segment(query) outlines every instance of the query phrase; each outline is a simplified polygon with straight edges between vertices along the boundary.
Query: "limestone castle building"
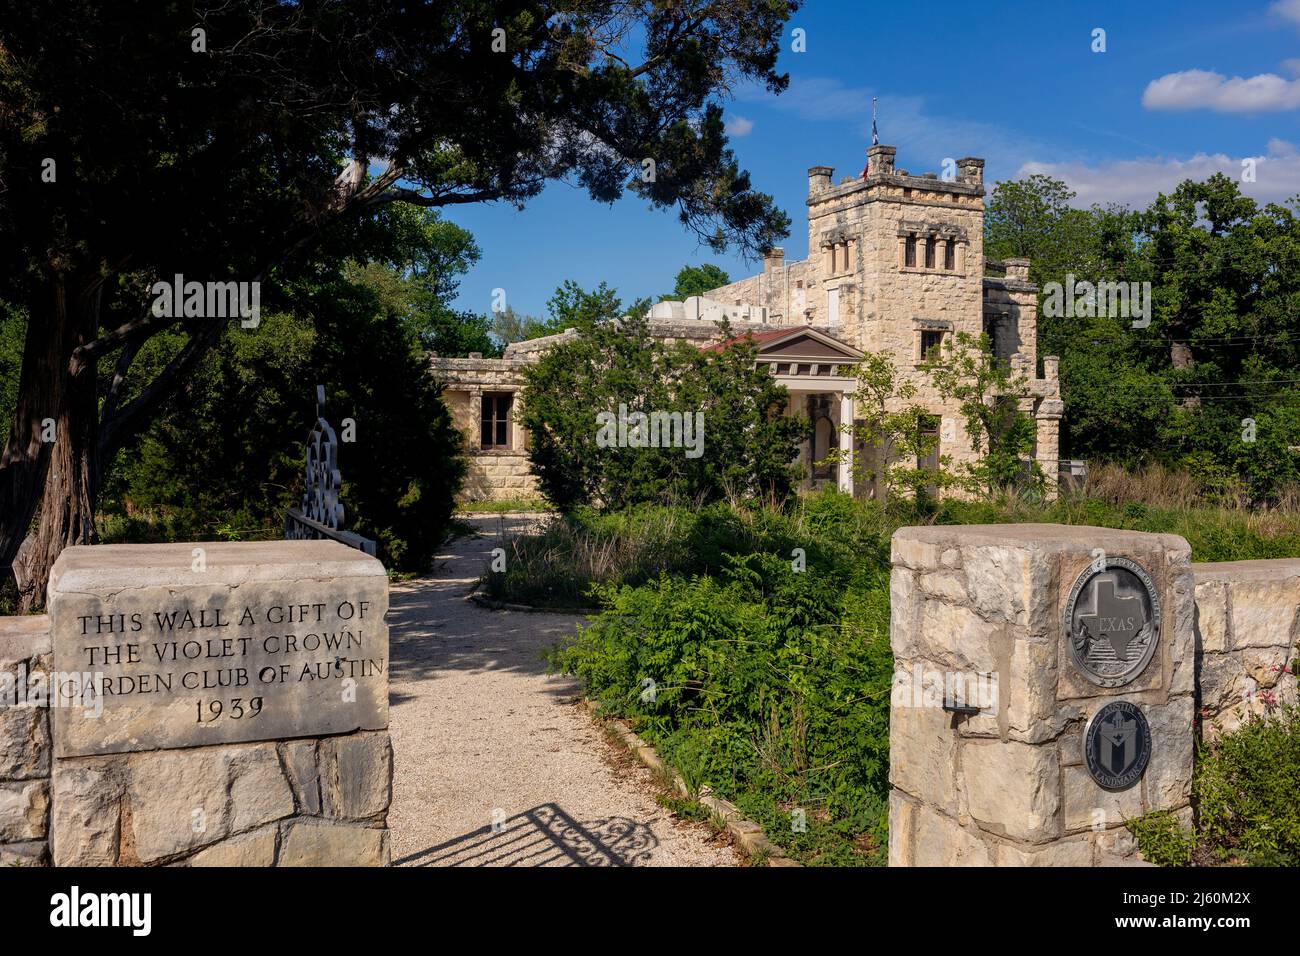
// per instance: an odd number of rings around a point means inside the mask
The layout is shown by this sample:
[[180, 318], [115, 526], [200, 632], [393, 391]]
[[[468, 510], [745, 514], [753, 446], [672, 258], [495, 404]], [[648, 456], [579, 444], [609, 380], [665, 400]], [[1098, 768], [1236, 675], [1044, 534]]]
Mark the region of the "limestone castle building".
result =
[[[994, 352], [1029, 382], [1022, 406], [1036, 421], [1035, 457], [1054, 490], [1058, 473], [1058, 433], [1062, 415], [1057, 358], [1036, 355], [1037, 289], [1028, 279], [1029, 260], [986, 261], [983, 244], [984, 188], [982, 158], [961, 158], [949, 178], [896, 169], [894, 146], [870, 146], [867, 169], [834, 185], [832, 167], [814, 166], [808, 170], [807, 224], [809, 257], [787, 262], [780, 248], [766, 254], [761, 273], [682, 302], [661, 302], [649, 312], [650, 334], [664, 341], [687, 340], [706, 348], [720, 345], [719, 319], [728, 318], [733, 336], [753, 335], [759, 359], [790, 392], [789, 414], [806, 414], [814, 428], [800, 453], [806, 490], [832, 483], [863, 497], [881, 493], [880, 484], [855, 476], [847, 459], [832, 472], [819, 464], [835, 444], [848, 452], [852, 438], [840, 425], [853, 419], [854, 380], [842, 373], [866, 352], [885, 353], [916, 394], [906, 402], [921, 404], [932, 414], [941, 454], [957, 464], [977, 457], [957, 406], [942, 399], [920, 367], [933, 350], [949, 347], [957, 333], [989, 334]], [[512, 344], [501, 359], [429, 357], [433, 375], [445, 384], [444, 397], [465, 437], [471, 465], [464, 493], [470, 499], [532, 497], [537, 489], [528, 467], [527, 436], [516, 422], [523, 369], [558, 342], [577, 333], [569, 332]], [[869, 468], [881, 464], [882, 449], [852, 449]]]

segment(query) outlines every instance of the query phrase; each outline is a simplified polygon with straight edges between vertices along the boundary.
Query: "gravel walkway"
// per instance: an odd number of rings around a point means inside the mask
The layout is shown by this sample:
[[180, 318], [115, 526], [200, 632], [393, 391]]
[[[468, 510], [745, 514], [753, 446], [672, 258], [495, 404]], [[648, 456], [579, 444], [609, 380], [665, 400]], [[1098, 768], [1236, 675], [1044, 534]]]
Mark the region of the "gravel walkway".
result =
[[439, 557], [433, 576], [393, 586], [391, 593], [391, 733], [395, 756], [394, 793], [389, 817], [394, 865], [695, 866], [736, 865], [740, 862], [732, 848], [701, 825], [678, 820], [655, 802], [651, 773], [607, 742], [601, 730], [578, 708], [575, 682], [547, 674], [542, 652], [582, 620], [576, 616], [487, 610], [463, 599], [503, 534], [519, 533], [535, 517], [511, 515], [472, 518], [480, 537], [452, 542]]

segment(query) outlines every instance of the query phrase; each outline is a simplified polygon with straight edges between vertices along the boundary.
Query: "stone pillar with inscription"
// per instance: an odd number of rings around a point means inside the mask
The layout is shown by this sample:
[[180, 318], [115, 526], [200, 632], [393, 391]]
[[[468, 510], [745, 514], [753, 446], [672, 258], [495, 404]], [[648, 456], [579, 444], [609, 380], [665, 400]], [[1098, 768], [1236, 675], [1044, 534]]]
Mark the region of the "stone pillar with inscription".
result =
[[93, 546], [68, 548], [54, 565], [49, 587], [52, 657], [51, 854], [55, 865], [383, 865], [389, 862], [387, 815], [391, 795], [392, 757], [388, 731], [388, 588], [384, 567], [374, 558], [333, 541], [277, 541], [271, 542]]
[[896, 670], [890, 707], [890, 865], [1104, 865], [1140, 862], [1125, 822], [1154, 810], [1174, 810], [1188, 824], [1194, 745], [1195, 605], [1189, 546], [1181, 537], [1089, 527], [1023, 524], [1015, 525], [903, 528], [892, 539], [891, 638]]

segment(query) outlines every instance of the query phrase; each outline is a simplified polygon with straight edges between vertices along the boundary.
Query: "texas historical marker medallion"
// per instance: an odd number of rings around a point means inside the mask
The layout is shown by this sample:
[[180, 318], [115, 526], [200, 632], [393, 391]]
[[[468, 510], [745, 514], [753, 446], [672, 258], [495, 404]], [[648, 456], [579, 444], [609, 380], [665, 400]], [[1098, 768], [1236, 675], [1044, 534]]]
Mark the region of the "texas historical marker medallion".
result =
[[1159, 640], [1161, 609], [1156, 587], [1147, 571], [1137, 563], [1124, 557], [1109, 557], [1090, 564], [1078, 578], [1070, 593], [1064, 616], [1064, 624], [1075, 664], [1090, 681], [1104, 687], [1123, 686], [1140, 675], [1152, 658]]
[[1088, 770], [1098, 785], [1107, 790], [1115, 791], [1127, 789], [1139, 780], [1147, 766], [1152, 748], [1152, 738], [1148, 722], [1138, 706], [1128, 701], [1114, 701], [1103, 706], [1089, 721], [1084, 736], [1084, 755]]

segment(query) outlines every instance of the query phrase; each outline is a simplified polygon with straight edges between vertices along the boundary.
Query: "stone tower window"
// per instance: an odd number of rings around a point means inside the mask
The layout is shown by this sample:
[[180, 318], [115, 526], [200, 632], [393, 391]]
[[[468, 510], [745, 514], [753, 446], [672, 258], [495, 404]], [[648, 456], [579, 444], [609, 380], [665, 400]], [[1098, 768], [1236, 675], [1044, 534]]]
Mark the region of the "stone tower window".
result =
[[950, 238], [945, 242], [944, 261], [944, 269], [947, 271], [956, 271], [956, 244], [955, 240]]
[[936, 238], [932, 236], [927, 238], [925, 250], [925, 268], [930, 269], [935, 269], [935, 248]]
[[920, 345], [920, 356], [922, 361], [927, 361], [939, 358], [944, 332], [936, 330], [922, 330], [920, 334], [921, 338]]
[[482, 396], [481, 435], [481, 448], [485, 450], [498, 449], [510, 449], [512, 434], [511, 410], [513, 401], [513, 394], [508, 392], [485, 392]]
[[910, 235], [905, 239], [904, 256], [904, 266], [908, 268], [914, 268], [916, 265], [916, 236]]

